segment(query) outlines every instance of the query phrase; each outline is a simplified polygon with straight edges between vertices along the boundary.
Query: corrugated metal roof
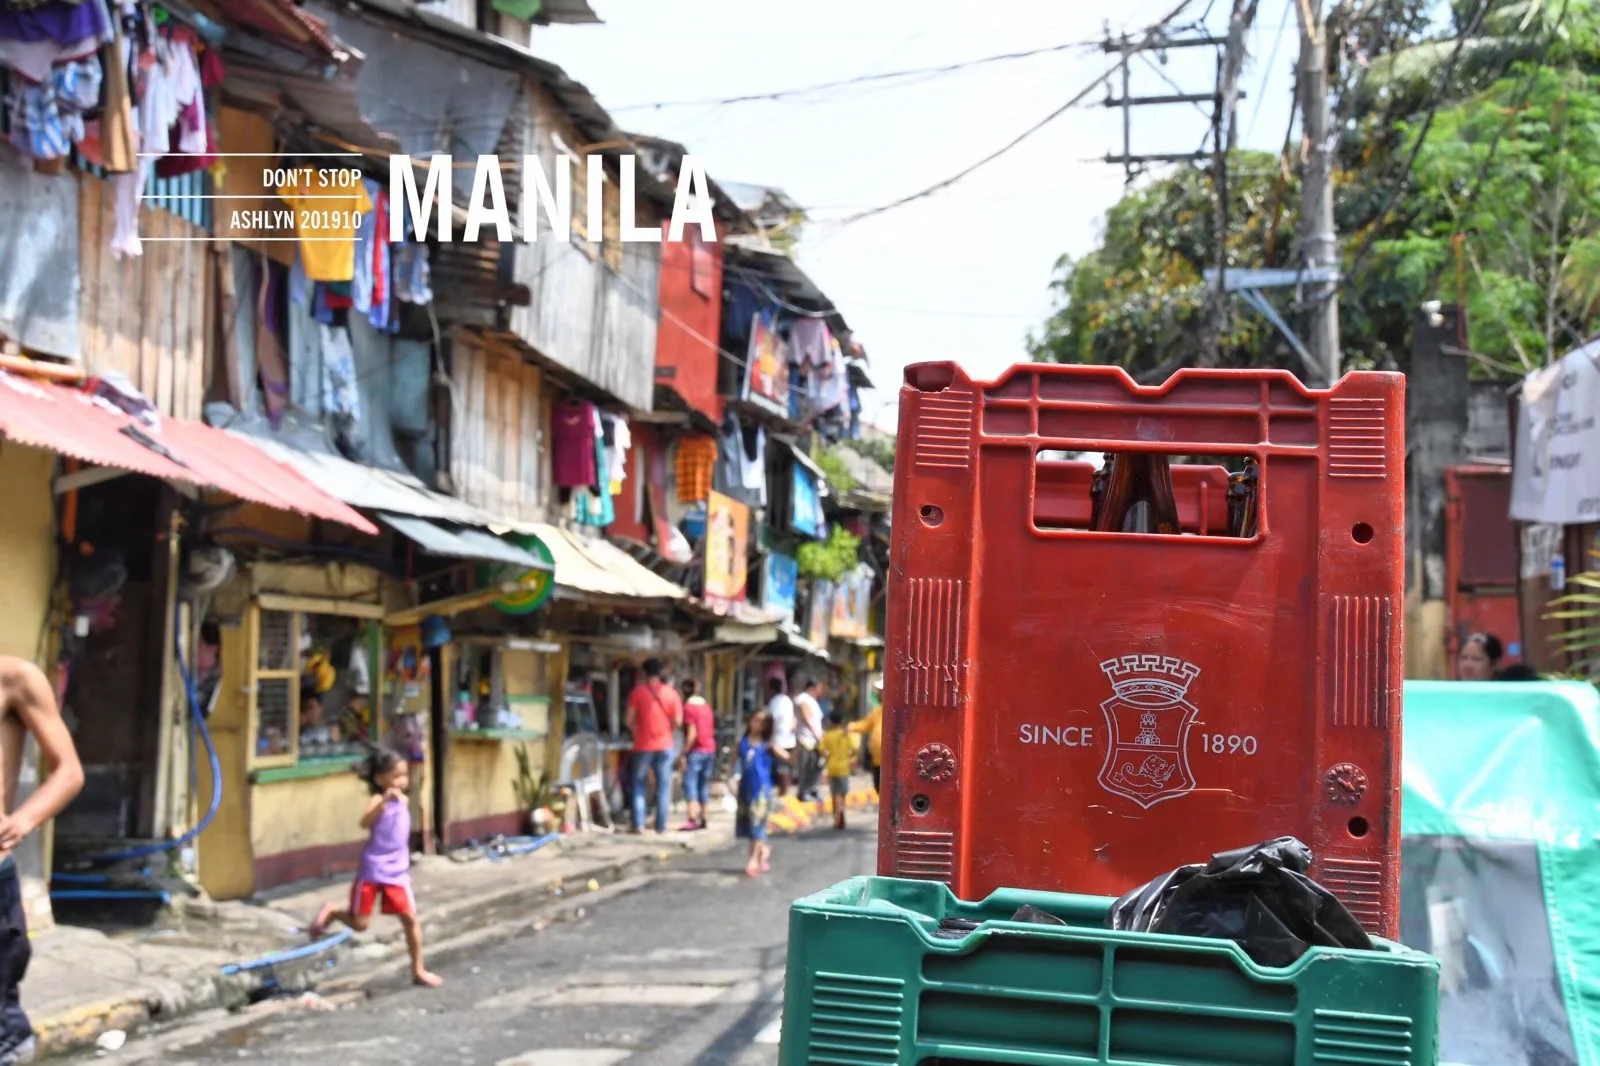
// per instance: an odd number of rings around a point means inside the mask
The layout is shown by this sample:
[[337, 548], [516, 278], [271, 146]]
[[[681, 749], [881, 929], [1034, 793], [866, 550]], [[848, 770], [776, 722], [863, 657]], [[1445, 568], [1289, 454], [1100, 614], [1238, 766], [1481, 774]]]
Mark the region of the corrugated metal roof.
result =
[[549, 571], [550, 567], [537, 557], [523, 549], [481, 530], [473, 529], [451, 530], [420, 518], [390, 514], [379, 514], [381, 520], [431, 554], [461, 559], [471, 559], [500, 562], [530, 570]]
[[600, 538], [589, 538], [543, 523], [524, 523], [518, 527], [536, 536], [548, 548], [555, 563], [555, 579], [558, 587], [593, 594], [635, 598], [680, 600], [688, 596], [687, 590], [657, 575], [637, 562], [623, 550]]
[[269, 456], [293, 467], [329, 495], [354, 507], [475, 526], [489, 527], [501, 524], [492, 516], [456, 498], [432, 491], [413, 476], [366, 466], [332, 454], [308, 452], [271, 439], [230, 429], [228, 434], [248, 443]]
[[163, 417], [157, 426], [146, 426], [119, 409], [80, 390], [54, 384], [34, 382], [0, 370], [0, 433], [5, 439], [65, 455], [96, 466], [116, 468], [221, 491], [244, 500], [344, 524], [371, 534], [378, 531], [369, 521], [287, 465], [279, 463], [222, 432], [199, 422]]

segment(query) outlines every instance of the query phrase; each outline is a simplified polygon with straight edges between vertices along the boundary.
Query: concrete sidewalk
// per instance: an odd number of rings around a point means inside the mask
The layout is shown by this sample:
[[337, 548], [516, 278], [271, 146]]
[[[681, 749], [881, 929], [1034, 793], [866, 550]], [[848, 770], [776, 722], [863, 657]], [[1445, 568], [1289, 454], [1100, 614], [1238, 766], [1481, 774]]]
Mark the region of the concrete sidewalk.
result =
[[[22, 988], [23, 1004], [38, 1031], [41, 1057], [88, 1046], [109, 1029], [130, 1030], [206, 1010], [237, 1008], [266, 993], [307, 990], [320, 981], [386, 964], [400, 965], [405, 953], [398, 921], [377, 918], [367, 932], [312, 950], [305, 931], [323, 901], [347, 898], [348, 880], [292, 886], [248, 903], [187, 902], [159, 927], [111, 934], [65, 925], [33, 938], [33, 959]], [[414, 889], [427, 940], [435, 944], [533, 914], [550, 904], [592, 892], [686, 854], [728, 849], [734, 838], [733, 817], [717, 807], [706, 830], [691, 833], [581, 834], [564, 837], [528, 855], [460, 861], [446, 856], [418, 857], [413, 867]], [[260, 959], [287, 952], [295, 956], [263, 965]]]

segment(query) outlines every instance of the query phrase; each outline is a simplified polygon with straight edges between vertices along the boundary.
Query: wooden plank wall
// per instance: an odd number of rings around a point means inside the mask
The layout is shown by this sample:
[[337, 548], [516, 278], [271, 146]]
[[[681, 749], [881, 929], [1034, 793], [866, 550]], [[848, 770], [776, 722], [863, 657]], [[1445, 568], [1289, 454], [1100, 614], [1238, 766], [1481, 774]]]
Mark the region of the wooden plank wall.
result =
[[167, 211], [142, 209], [139, 228], [141, 237], [191, 237], [193, 241], [145, 240], [141, 257], [118, 259], [110, 255], [109, 242], [114, 229], [113, 184], [89, 175], [79, 177], [82, 290], [81, 331], [85, 370], [91, 375], [113, 370], [122, 372], [168, 416], [200, 419], [207, 385], [207, 360], [213, 311], [212, 248], [205, 231]]
[[453, 336], [451, 351], [453, 390], [451, 473], [459, 497], [497, 517], [516, 520], [544, 521], [543, 491], [545, 463], [542, 374], [518, 353], [493, 345], [477, 334], [459, 329]]

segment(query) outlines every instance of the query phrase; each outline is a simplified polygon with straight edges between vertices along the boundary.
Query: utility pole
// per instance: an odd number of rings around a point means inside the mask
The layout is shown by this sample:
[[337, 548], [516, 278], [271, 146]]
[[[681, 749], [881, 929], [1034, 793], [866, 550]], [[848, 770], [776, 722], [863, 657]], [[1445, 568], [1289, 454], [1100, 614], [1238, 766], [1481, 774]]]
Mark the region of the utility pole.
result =
[[[1219, 278], [1207, 295], [1201, 326], [1199, 362], [1203, 366], [1219, 366], [1228, 329], [1229, 295], [1221, 275], [1226, 271], [1226, 238], [1228, 230], [1228, 154], [1237, 141], [1234, 119], [1238, 101], [1245, 95], [1237, 88], [1245, 56], [1245, 37], [1259, 7], [1259, 0], [1234, 0], [1227, 35], [1217, 36], [1204, 31], [1173, 38], [1159, 36], [1135, 43], [1126, 35], [1114, 39], [1107, 30], [1102, 50], [1119, 56], [1121, 96], [1113, 95], [1108, 85], [1105, 107], [1122, 109], [1123, 153], [1104, 157], [1107, 163], [1123, 165], [1128, 186], [1148, 164], [1209, 162], [1214, 189], [1213, 238]], [[1184, 153], [1134, 154], [1132, 147], [1132, 111], [1133, 107], [1178, 104], [1210, 107], [1210, 148]], [[1151, 65], [1175, 91], [1167, 95], [1132, 96], [1131, 67], [1133, 56], [1155, 52], [1163, 65], [1168, 51], [1191, 48], [1212, 48], [1218, 51], [1216, 80], [1208, 93], [1186, 93], [1155, 64]]]
[[1106, 53], [1120, 56], [1121, 96], [1114, 96], [1108, 83], [1104, 106], [1122, 110], [1123, 141], [1122, 154], [1106, 154], [1105, 163], [1124, 166], [1126, 185], [1130, 186], [1145, 167], [1152, 164], [1198, 162], [1209, 158], [1210, 153], [1203, 151], [1172, 153], [1137, 154], [1132, 151], [1132, 109], [1136, 107], [1181, 104], [1198, 105], [1215, 103], [1215, 92], [1187, 93], [1179, 91], [1170, 94], [1133, 96], [1131, 92], [1131, 64], [1134, 57], [1146, 53], [1156, 53], [1163, 56], [1170, 51], [1201, 47], [1218, 47], [1227, 44], [1227, 38], [1201, 34], [1197, 36], [1173, 38], [1158, 36], [1136, 41], [1125, 35], [1111, 37], [1108, 25], [1101, 49]]
[[1338, 248], [1334, 216], [1331, 147], [1328, 119], [1327, 39], [1322, 0], [1300, 0], [1295, 4], [1301, 37], [1298, 83], [1302, 121], [1304, 166], [1300, 222], [1300, 245], [1303, 267], [1323, 275], [1306, 286], [1308, 313], [1305, 342], [1315, 364], [1322, 369], [1329, 386], [1338, 380], [1341, 372], [1341, 356], [1338, 299]]
[[1202, 365], [1216, 366], [1221, 364], [1223, 345], [1229, 331], [1230, 296], [1226, 287], [1229, 205], [1228, 157], [1237, 140], [1235, 119], [1239, 94], [1238, 84], [1246, 53], [1245, 36], [1255, 16], [1260, 0], [1234, 0], [1227, 37], [1219, 59], [1212, 124], [1213, 180], [1215, 196], [1213, 237], [1215, 244], [1217, 283], [1209, 288]]

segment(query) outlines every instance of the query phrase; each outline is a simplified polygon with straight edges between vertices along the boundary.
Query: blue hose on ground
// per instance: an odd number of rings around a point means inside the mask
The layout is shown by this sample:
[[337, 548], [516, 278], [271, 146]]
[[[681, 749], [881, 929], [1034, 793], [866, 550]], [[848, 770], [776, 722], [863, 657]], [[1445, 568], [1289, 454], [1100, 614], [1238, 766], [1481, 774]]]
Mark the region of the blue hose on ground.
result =
[[111, 879], [108, 875], [98, 874], [53, 873], [50, 879], [52, 883], [72, 884], [99, 885], [109, 884]]
[[183, 680], [192, 720], [206, 750], [212, 778], [212, 794], [209, 807], [200, 821], [180, 837], [169, 841], [162, 841], [116, 853], [91, 856], [87, 861], [101, 866], [170, 851], [189, 843], [208, 827], [219, 810], [222, 799], [222, 780], [220, 760], [200, 706], [197, 690], [185, 664], [181, 648], [181, 632], [175, 619], [175, 637], [174, 652], [180, 674]]
[[102, 901], [118, 900], [127, 901], [136, 900], [159, 901], [165, 906], [170, 904], [170, 894], [164, 891], [154, 890], [52, 890], [49, 894], [51, 901]]
[[307, 958], [328, 951], [349, 939], [353, 934], [348, 930], [343, 930], [335, 935], [302, 947], [272, 953], [249, 961], [226, 964], [221, 968], [223, 976], [231, 976], [241, 973], [265, 968], [281, 963]]
[[559, 838], [560, 834], [553, 833], [535, 839], [531, 839], [524, 843], [507, 845], [506, 854], [512, 856], [524, 855], [532, 852]]

